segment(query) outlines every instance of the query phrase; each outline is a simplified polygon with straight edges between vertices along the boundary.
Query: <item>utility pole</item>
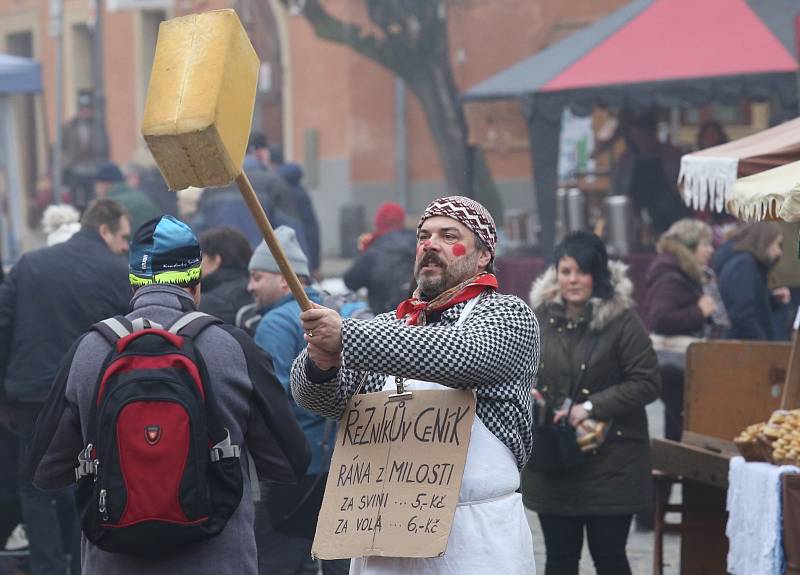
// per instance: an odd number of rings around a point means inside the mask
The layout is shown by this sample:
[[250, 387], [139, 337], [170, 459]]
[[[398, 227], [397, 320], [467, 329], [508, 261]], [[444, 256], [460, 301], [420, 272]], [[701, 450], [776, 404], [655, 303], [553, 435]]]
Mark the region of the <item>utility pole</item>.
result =
[[[800, 64], [800, 12], [795, 14], [794, 21], [795, 43], [795, 56]], [[800, 67], [797, 73], [797, 105], [798, 113], [800, 113]]]
[[103, 0], [92, 0], [94, 11], [94, 19], [91, 25], [93, 30], [92, 73], [93, 95], [93, 148], [97, 156], [102, 162], [109, 159], [109, 149], [106, 125], [106, 102], [104, 80], [104, 53], [103, 30]]
[[51, 203], [61, 203], [62, 178], [63, 120], [63, 10], [64, 0], [49, 0], [49, 34], [56, 39], [55, 88], [55, 142], [51, 159], [52, 163], [52, 177], [51, 181], [52, 191]]
[[395, 91], [394, 106], [395, 148], [395, 201], [408, 211], [409, 207], [408, 149], [408, 142], [406, 118], [407, 103], [405, 82], [396, 75], [394, 85]]

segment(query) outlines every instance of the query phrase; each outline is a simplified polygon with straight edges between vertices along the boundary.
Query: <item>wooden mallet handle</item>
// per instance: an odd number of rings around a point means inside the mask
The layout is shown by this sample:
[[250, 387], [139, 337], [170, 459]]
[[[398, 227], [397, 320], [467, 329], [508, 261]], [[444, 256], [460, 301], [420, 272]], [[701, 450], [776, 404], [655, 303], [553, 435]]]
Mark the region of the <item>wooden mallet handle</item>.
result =
[[265, 212], [258, 199], [246, 174], [242, 171], [235, 179], [243, 198], [262, 233], [266, 243], [293, 295], [304, 312], [311, 309], [312, 305], [299, 279], [287, 259], [282, 248], [277, 239]]

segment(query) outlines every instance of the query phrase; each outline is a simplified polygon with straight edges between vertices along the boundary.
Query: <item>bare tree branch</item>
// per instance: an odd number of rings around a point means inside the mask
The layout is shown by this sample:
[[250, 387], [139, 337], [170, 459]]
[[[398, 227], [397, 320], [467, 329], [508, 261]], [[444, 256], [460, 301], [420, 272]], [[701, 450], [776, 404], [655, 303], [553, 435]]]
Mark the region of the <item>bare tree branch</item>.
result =
[[[448, 8], [468, 6], [478, 0], [362, 0], [375, 33], [370, 33], [357, 24], [335, 18], [323, 5], [323, 0], [279, 0], [284, 6], [293, 8], [293, 13], [301, 13], [312, 26], [318, 38], [347, 46], [401, 78], [420, 103], [428, 123], [445, 177], [447, 188], [450, 193], [475, 193], [496, 215], [501, 213], [501, 202], [482, 154], [476, 154], [471, 165], [468, 150], [466, 119], [454, 79], [450, 58], [448, 20]], [[482, 189], [473, 189], [473, 182], [478, 182]]]
[[[333, 42], [350, 46], [359, 53], [381, 65], [392, 68], [395, 64], [391, 51], [386, 48], [385, 42], [366, 32], [358, 25], [348, 22], [344, 22], [333, 17], [321, 4], [319, 0], [305, 0], [303, 7], [303, 15], [312, 26], [316, 34], [319, 38]], [[288, 8], [290, 4], [289, 0], [281, 0], [282, 4]]]

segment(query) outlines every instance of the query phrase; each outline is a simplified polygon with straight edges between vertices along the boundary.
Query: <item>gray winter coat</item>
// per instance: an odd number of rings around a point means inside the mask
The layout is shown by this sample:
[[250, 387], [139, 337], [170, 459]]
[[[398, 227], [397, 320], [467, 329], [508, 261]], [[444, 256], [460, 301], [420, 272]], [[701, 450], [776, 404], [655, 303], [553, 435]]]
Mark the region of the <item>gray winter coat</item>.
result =
[[[237, 510], [218, 536], [185, 548], [167, 557], [152, 559], [104, 552], [82, 538], [82, 571], [84, 575], [181, 575], [257, 575], [256, 547], [253, 529], [254, 513], [247, 460], [252, 457], [261, 480], [295, 482], [304, 476], [310, 457], [307, 442], [294, 416], [285, 392], [273, 374], [271, 361], [244, 332], [230, 326], [211, 326], [202, 332], [194, 342], [204, 360], [218, 401], [224, 427], [229, 429], [233, 443], [242, 446], [244, 493]], [[74, 347], [59, 375], [67, 380], [63, 385], [57, 379], [39, 422], [34, 440], [34, 483], [45, 490], [72, 484], [74, 463], [86, 435], [90, 408], [101, 366], [111, 346], [98, 332], [88, 332]], [[173, 286], [154, 285], [142, 288], [134, 295], [129, 319], [143, 317], [168, 326], [183, 313], [194, 309], [194, 303], [186, 291]], [[37, 450], [44, 443], [46, 449], [38, 465]], [[63, 402], [58, 395], [59, 386], [63, 389]], [[60, 401], [66, 405], [56, 408]]]
[[[632, 306], [632, 284], [625, 274], [626, 266], [613, 262], [609, 264], [615, 293], [608, 301], [592, 297], [582, 318], [576, 321], [568, 318], [557, 286], [555, 269], [551, 268], [535, 283], [531, 293], [531, 302], [540, 324], [542, 345], [537, 388], [546, 400], [549, 410], [558, 409], [569, 394], [571, 382], [581, 370], [581, 364], [586, 361], [586, 368], [576, 402], [593, 401], [593, 418], [611, 423], [606, 441], [578, 467], [565, 472], [547, 473], [524, 471], [522, 475], [522, 492], [526, 506], [538, 512], [559, 515], [612, 515], [629, 514], [649, 507], [652, 503], [650, 446], [645, 406], [659, 397], [660, 379], [657, 359], [646, 330]], [[593, 350], [587, 362], [587, 351], [592, 345]], [[534, 444], [533, 459], [537, 452]]]

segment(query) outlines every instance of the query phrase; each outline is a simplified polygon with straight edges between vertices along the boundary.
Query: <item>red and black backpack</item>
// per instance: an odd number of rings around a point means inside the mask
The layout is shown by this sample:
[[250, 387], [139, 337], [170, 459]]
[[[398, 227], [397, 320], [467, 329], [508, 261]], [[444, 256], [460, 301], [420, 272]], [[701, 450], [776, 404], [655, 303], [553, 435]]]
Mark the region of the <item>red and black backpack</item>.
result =
[[130, 321], [120, 315], [92, 326], [112, 344], [98, 378], [88, 423], [86, 445], [79, 455], [75, 474], [78, 484], [77, 498], [84, 534], [94, 544], [105, 551], [148, 556], [164, 554], [185, 545], [212, 537], [220, 533], [238, 506], [243, 490], [239, 446], [232, 444], [229, 432], [221, 423], [213, 390], [202, 358], [193, 345], [193, 340], [207, 327], [221, 321], [207, 314], [193, 312], [180, 317], [168, 330], [145, 319]]

